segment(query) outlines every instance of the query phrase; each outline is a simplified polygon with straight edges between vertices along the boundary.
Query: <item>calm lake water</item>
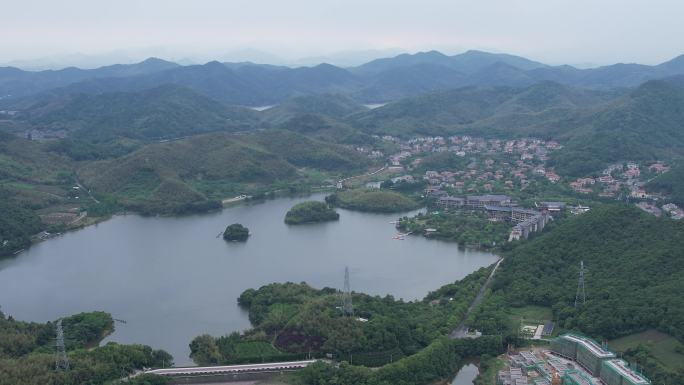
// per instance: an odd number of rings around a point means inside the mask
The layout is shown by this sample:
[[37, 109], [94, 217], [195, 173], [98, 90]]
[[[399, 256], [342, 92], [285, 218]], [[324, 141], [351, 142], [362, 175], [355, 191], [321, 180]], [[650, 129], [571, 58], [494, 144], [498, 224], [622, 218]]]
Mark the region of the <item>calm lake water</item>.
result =
[[461, 368], [456, 376], [453, 380], [451, 384], [454, 385], [472, 385], [474, 380], [477, 376], [479, 372], [478, 367], [474, 364], [471, 363], [466, 365]]
[[[459, 249], [455, 244], [408, 236], [403, 240], [393, 240], [396, 231], [390, 222], [399, 215], [379, 215], [340, 210], [340, 221], [314, 225], [288, 226], [283, 221], [286, 211], [294, 204], [307, 199], [323, 200], [323, 194], [305, 198], [281, 198], [261, 203], [232, 207], [217, 213], [180, 217], [143, 217], [135, 215], [119, 216], [105, 222], [40, 243], [12, 259], [0, 260], [0, 305], [5, 313], [22, 320], [43, 322], [82, 311], [103, 310], [128, 323], [116, 323], [116, 331], [107, 340], [125, 343], [141, 343], [164, 349], [173, 354], [177, 365], [190, 365], [188, 343], [201, 333], [220, 335], [250, 327], [246, 313], [237, 306], [236, 300], [242, 291], [272, 282], [305, 281], [317, 288], [325, 286], [343, 288], [344, 267], [349, 265], [351, 286], [354, 291], [380, 295], [388, 294], [408, 300], [418, 299], [444, 284], [460, 279], [478, 268], [495, 262], [496, 257], [488, 253]], [[235, 221], [244, 224], [253, 234], [246, 243], [228, 243], [216, 235]]]

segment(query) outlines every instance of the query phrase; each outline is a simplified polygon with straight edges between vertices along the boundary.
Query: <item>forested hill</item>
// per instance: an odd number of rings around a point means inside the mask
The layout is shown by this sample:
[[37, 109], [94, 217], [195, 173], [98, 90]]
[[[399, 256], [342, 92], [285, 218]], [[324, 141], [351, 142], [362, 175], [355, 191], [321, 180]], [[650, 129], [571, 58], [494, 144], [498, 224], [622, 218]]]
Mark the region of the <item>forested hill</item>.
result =
[[473, 73], [493, 64], [498, 63], [503, 63], [524, 70], [528, 70], [536, 68], [546, 67], [544, 64], [521, 57], [507, 54], [494, 54], [475, 50], [471, 50], [464, 53], [451, 56], [432, 50], [434, 51], [422, 52], [414, 54], [401, 54], [392, 58], [383, 58], [374, 60], [357, 67], [351, 69], [352, 72], [362, 74], [379, 73], [391, 69], [406, 67], [422, 64], [427, 64], [440, 65], [457, 70], [463, 73]]
[[519, 88], [505, 87], [469, 87], [431, 93], [398, 101], [379, 108], [352, 116], [351, 121], [356, 126], [370, 132], [411, 135], [417, 133], [444, 135], [451, 133], [470, 133], [487, 136], [516, 136], [542, 130], [544, 135], [549, 135], [556, 126], [543, 124], [544, 122], [575, 114], [578, 109], [586, 107], [600, 105], [615, 99], [621, 94], [616, 91], [597, 91], [572, 88], [553, 82], [542, 82], [531, 86]]
[[55, 370], [55, 344], [56, 330], [54, 322], [40, 323], [18, 321], [0, 312], [0, 371], [2, 375], [0, 383], [17, 385], [74, 384], [109, 384], [135, 372], [151, 367], [160, 367], [172, 363], [173, 356], [162, 350], [156, 350], [144, 345], [122, 345], [112, 342], [98, 346], [103, 339], [114, 330], [114, 322], [110, 314], [102, 312], [81, 313], [62, 318], [65, 341], [65, 346], [69, 361], [69, 370]]
[[58, 70], [34, 71], [26, 71], [12, 67], [0, 67], [0, 95], [4, 96], [8, 95], [19, 97], [38, 93], [48, 90], [66, 86], [73, 83], [96, 78], [107, 78], [126, 77], [149, 74], [156, 72], [178, 67], [178, 64], [155, 58], [149, 58], [139, 63], [131, 64], [116, 64], [93, 69], [82, 69], [71, 67]]
[[598, 171], [608, 163], [628, 159], [637, 161], [673, 158], [678, 158], [684, 155], [684, 83], [684, 76], [665, 79], [649, 81], [639, 87], [614, 103], [591, 114], [587, 114], [576, 119], [564, 122], [564, 126], [570, 129], [569, 124], [576, 123], [576, 128], [561, 135], [567, 142], [565, 148], [557, 153], [556, 162], [558, 171], [565, 175], [579, 176]]
[[356, 113], [368, 110], [365, 106], [346, 96], [337, 94], [324, 95], [312, 96], [313, 95], [295, 97], [287, 100], [280, 104], [263, 112], [263, 115], [265, 119], [275, 124], [279, 124], [287, 121], [297, 116], [308, 114], [319, 114], [338, 119]]
[[169, 138], [213, 131], [234, 131], [250, 129], [256, 125], [257, 119], [256, 112], [246, 108], [227, 106], [184, 87], [169, 84], [140, 92], [116, 92], [93, 95], [89, 94], [65, 94], [45, 95], [20, 113], [16, 120], [25, 120], [32, 127], [45, 130], [65, 130], [81, 140], [102, 141], [120, 137], [143, 140]]
[[246, 193], [252, 193], [293, 182], [312, 182], [305, 173], [299, 171], [300, 167], [327, 172], [344, 174], [365, 168], [370, 164], [366, 157], [354, 151], [338, 145], [322, 142], [287, 131], [270, 130], [248, 135], [235, 135], [218, 133], [194, 136], [186, 139], [164, 143], [151, 144], [118, 159], [90, 163], [81, 168], [78, 173], [84, 183], [98, 196], [111, 197], [132, 209], [148, 213], [178, 213], [203, 210], [220, 207], [219, 199]]
[[[578, 217], [568, 219], [534, 239], [514, 249], [501, 266], [494, 283], [494, 297], [501, 297], [507, 305], [520, 306], [531, 304], [551, 307], [562, 328], [580, 331], [597, 338], [613, 338], [648, 329], [655, 328], [684, 340], [684, 266], [684, 222], [650, 216], [633, 207], [611, 205], [594, 209]], [[577, 310], [573, 307], [577, 284], [580, 261], [584, 261], [587, 271], [585, 275], [587, 302]], [[482, 314], [483, 319], [492, 315]]]

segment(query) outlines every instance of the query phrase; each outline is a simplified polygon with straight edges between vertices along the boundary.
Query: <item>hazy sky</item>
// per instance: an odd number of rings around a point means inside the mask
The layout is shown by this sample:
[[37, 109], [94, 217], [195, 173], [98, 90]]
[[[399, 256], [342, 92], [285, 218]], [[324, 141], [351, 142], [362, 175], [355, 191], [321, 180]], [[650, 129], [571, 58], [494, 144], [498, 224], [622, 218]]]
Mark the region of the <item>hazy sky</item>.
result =
[[388, 0], [185, 0], [2, 0], [0, 15], [0, 62], [77, 54], [134, 58], [155, 55], [200, 61], [223, 57], [236, 50], [248, 55], [245, 49], [258, 50], [289, 60], [310, 56], [322, 56], [341, 51], [384, 50], [383, 53], [437, 49], [451, 54], [473, 49], [512, 53], [554, 64], [637, 62], [651, 64], [667, 60], [684, 52], [684, 0]]

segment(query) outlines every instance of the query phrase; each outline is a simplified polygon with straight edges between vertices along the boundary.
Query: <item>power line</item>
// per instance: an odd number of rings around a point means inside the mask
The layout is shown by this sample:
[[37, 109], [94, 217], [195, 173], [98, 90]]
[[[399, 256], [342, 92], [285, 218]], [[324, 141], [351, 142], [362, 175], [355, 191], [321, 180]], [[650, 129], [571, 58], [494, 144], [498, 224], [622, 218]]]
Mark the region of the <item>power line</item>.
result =
[[584, 305], [586, 302], [586, 297], [584, 277], [584, 265], [582, 260], [580, 263], [579, 280], [575, 300], [575, 309], [580, 305]]

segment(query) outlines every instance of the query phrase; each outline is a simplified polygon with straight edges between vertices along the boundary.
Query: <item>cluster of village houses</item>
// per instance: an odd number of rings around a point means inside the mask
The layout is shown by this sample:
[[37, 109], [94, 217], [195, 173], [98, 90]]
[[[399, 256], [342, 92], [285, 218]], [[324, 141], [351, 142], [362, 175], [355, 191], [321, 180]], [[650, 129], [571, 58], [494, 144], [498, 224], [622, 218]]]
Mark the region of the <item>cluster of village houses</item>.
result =
[[[433, 137], [422, 137], [405, 140], [391, 136], [383, 136], [382, 140], [392, 142], [400, 150], [388, 157], [389, 169], [396, 172], [414, 169], [422, 163], [424, 156], [442, 152], [448, 152], [464, 158], [468, 157], [468, 166], [463, 170], [426, 171], [424, 177], [430, 185], [439, 185], [469, 192], [489, 192], [495, 189], [495, 184], [499, 183], [510, 189], [517, 187], [524, 189], [533, 175], [544, 177], [554, 184], [561, 178], [553, 169], [545, 167], [545, 163], [549, 158], [549, 153], [562, 147], [556, 142], [531, 138], [511, 140], [487, 139], [469, 136]], [[366, 151], [369, 157], [381, 157], [381, 152], [356, 148], [360, 151]]]
[[673, 203], [664, 204], [659, 208], [656, 204], [646, 201], [636, 203], [636, 206], [644, 211], [653, 215], [657, 217], [661, 217], [665, 212], [671, 219], [677, 220], [684, 219], [684, 211], [680, 207]]
[[[562, 178], [551, 168], [545, 166], [550, 152], [562, 148], [558, 142], [531, 138], [510, 140], [488, 139], [464, 135], [445, 137], [440, 136], [428, 137], [418, 137], [406, 140], [392, 136], [377, 137], [382, 140], [391, 143], [400, 150], [388, 156], [388, 169], [395, 172], [411, 171], [420, 166], [426, 156], [436, 153], [447, 152], [467, 159], [467, 166], [457, 170], [427, 170], [422, 177], [429, 186], [428, 190], [440, 190], [444, 188], [471, 194], [489, 193], [495, 190], [525, 189], [533, 177], [542, 177], [553, 183], [559, 182]], [[646, 182], [641, 179], [641, 169], [637, 162], [629, 161], [608, 166], [599, 177], [591, 177], [579, 178], [569, 184], [574, 191], [585, 194], [597, 192], [600, 197], [619, 198], [624, 192], [631, 198], [641, 200], [636, 206], [659, 217], [664, 211], [673, 219], [684, 219], [684, 211], [673, 203], [659, 207], [647, 201], [655, 198], [645, 191]], [[512, 231], [511, 239], [527, 236], [532, 228], [541, 226], [521, 222], [521, 227]], [[670, 168], [662, 162], [655, 162], [647, 166], [651, 174], [662, 174]], [[380, 151], [357, 146], [357, 151], [363, 152], [372, 158], [381, 158], [386, 156]], [[393, 182], [414, 182], [414, 176], [404, 175], [392, 179]], [[585, 208], [580, 207], [573, 209], [572, 213], [581, 213]], [[457, 204], [458, 197], [448, 197], [454, 199], [453, 204]], [[510, 207], [505, 205], [493, 204], [489, 206]], [[500, 218], [501, 216], [492, 216], [493, 220]]]
[[[631, 161], [624, 163], [619, 163], [613, 164], [604, 169], [600, 177], [591, 177], [579, 178], [570, 183], [570, 187], [577, 192], [585, 194], [593, 193], [598, 186], [600, 190], [599, 196], [610, 198], [619, 198], [622, 191], [626, 192], [631, 199], [643, 200], [635, 204], [636, 206], [648, 213], [659, 217], [665, 212], [673, 219], [684, 219], [684, 210], [672, 203], [665, 204], [659, 208], [654, 202], [660, 198], [646, 192], [645, 188], [646, 182], [641, 179], [642, 173], [638, 163]], [[669, 167], [662, 162], [656, 162], [648, 165], [648, 170], [653, 174], [660, 174], [669, 171]]]
[[[597, 185], [600, 186], [600, 191], [599, 196], [606, 197], [615, 197], [619, 195], [621, 189], [625, 188], [631, 198], [643, 199], [650, 198], [650, 195], [645, 192], [645, 182], [641, 180], [641, 170], [639, 165], [635, 162], [629, 161], [624, 164], [620, 163], [612, 164], [602, 171], [601, 176], [595, 178], [591, 177], [579, 178], [570, 183], [570, 187], [577, 192], [586, 194], [593, 193]], [[649, 171], [658, 174], [668, 171], [670, 168], [661, 162], [657, 162], [652, 164], [648, 167]]]

